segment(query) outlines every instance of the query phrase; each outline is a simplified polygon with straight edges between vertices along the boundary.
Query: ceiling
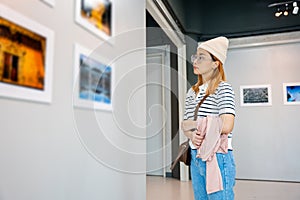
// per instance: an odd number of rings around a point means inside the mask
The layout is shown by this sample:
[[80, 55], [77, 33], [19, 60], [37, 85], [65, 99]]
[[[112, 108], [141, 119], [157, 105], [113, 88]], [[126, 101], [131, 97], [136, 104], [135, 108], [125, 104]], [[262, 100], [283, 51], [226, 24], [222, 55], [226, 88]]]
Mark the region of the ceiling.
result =
[[[183, 33], [199, 41], [209, 39], [216, 36], [223, 35], [232, 38], [257, 35], [295, 31], [300, 31], [300, 14], [294, 15], [290, 13], [286, 16], [275, 17], [276, 7], [268, 8], [269, 4], [285, 1], [267, 0], [190, 0], [162, 0], [166, 7], [173, 17]], [[298, 1], [298, 6], [300, 6], [300, 1]], [[290, 4], [290, 9], [292, 9], [292, 4]]]

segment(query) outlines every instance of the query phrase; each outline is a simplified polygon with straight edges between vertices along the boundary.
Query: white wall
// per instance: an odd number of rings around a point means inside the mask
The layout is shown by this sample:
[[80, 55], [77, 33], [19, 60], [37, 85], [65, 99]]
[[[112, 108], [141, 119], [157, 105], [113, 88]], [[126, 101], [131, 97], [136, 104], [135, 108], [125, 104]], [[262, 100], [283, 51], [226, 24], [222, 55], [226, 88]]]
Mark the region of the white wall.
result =
[[[145, 62], [145, 33], [143, 29], [145, 25], [145, 2], [138, 0], [125, 1], [121, 0], [114, 0], [115, 37], [113, 45], [101, 44], [102, 40], [84, 29], [74, 22], [74, 16], [75, 0], [56, 0], [56, 6], [52, 8], [37, 0], [1, 0], [1, 3], [34, 20], [52, 29], [55, 33], [53, 76], [53, 86], [52, 103], [46, 104], [0, 97], [0, 104], [1, 135], [0, 144], [0, 200], [18, 199], [29, 200], [90, 199], [133, 199], [140, 200], [146, 198], [145, 158], [145, 114], [145, 88], [139, 86], [144, 85], [146, 79]], [[95, 111], [86, 109], [74, 108], [72, 104], [73, 90], [73, 50], [74, 42], [91, 49], [95, 49], [99, 52], [114, 60], [115, 74], [115, 92], [113, 98], [114, 112]]]
[[[248, 38], [241, 38], [239, 41], [249, 43], [242, 48], [233, 48], [229, 50], [225, 67], [229, 82], [233, 85], [236, 95], [236, 123], [233, 132], [233, 144], [237, 167], [237, 178], [246, 179], [273, 180], [288, 181], [300, 181], [300, 164], [299, 160], [300, 144], [299, 125], [300, 121], [299, 114], [300, 109], [299, 105], [283, 105], [283, 83], [296, 82], [300, 82], [299, 76], [300, 72], [299, 64], [300, 60], [299, 54], [300, 50], [300, 34], [298, 33], [285, 34], [272, 36], [266, 36], [254, 37], [247, 42]], [[240, 107], [240, 85], [261, 85], [263, 84], [271, 84], [272, 94], [272, 106], [252, 107]], [[289, 36], [294, 36], [290, 39]]]

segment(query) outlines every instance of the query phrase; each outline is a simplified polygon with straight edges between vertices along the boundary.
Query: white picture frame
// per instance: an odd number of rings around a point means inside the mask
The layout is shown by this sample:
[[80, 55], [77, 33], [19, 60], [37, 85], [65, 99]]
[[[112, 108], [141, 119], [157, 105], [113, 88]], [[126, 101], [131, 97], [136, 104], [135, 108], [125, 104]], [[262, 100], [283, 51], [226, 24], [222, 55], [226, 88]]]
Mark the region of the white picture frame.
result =
[[108, 61], [104, 58], [88, 49], [76, 43], [74, 45], [74, 64], [73, 99], [73, 103], [75, 107], [92, 109], [97, 110], [112, 111], [112, 100], [114, 77], [114, 69], [112, 65], [108, 64]]
[[292, 82], [288, 83], [283, 83], [283, 101], [285, 105], [300, 105], [300, 82]]
[[51, 7], [55, 7], [55, 0], [39, 0], [45, 3]]
[[[75, 22], [84, 28], [98, 37], [106, 41], [111, 42], [109, 39], [113, 36], [114, 30], [114, 22], [113, 24], [114, 17], [113, 13], [114, 9], [113, 8], [113, 4], [112, 0], [75, 0]], [[97, 10], [97, 12], [93, 11]]]
[[[11, 30], [10, 26], [13, 27], [13, 31], [8, 31], [6, 36], [0, 36], [0, 96], [17, 99], [47, 103], [51, 103], [52, 99], [53, 60], [54, 38], [54, 31], [7, 7], [0, 4], [0, 10], [1, 22], [3, 26], [6, 26], [6, 30]], [[14, 34], [19, 34], [19, 41], [17, 42], [12, 39]]]
[[272, 96], [271, 85], [269, 84], [265, 84], [267, 85], [244, 85], [240, 86], [240, 105], [243, 106], [271, 106], [272, 104]]

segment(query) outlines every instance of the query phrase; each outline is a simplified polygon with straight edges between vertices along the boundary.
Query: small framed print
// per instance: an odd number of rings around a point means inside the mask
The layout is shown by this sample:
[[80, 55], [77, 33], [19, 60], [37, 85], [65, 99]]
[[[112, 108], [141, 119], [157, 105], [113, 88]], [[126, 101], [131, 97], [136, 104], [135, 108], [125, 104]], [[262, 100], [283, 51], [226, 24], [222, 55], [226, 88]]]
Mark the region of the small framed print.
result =
[[112, 18], [113, 19], [112, 13], [113, 7], [112, 9], [112, 4], [113, 4], [111, 0], [75, 0], [76, 2], [75, 9], [75, 21], [84, 28], [86, 29], [97, 36], [105, 40], [107, 40], [112, 37], [113, 28]]
[[52, 7], [56, 6], [55, 5], [55, 0], [40, 0], [43, 2], [47, 4]]
[[241, 106], [268, 106], [272, 105], [271, 92], [271, 85], [247, 85], [243, 86], [240, 86], [240, 100]]
[[283, 83], [283, 92], [284, 104], [287, 105], [300, 105], [300, 82], [295, 82], [293, 83]]
[[92, 109], [99, 110], [105, 110], [109, 111], [112, 110], [112, 98], [113, 70], [112, 66], [107, 64], [108, 62], [100, 56], [95, 54], [90, 50], [78, 44], [74, 44], [74, 83], [73, 98], [74, 106], [79, 107]]
[[54, 32], [46, 27], [0, 4], [0, 84], [0, 96], [40, 102], [50, 103], [52, 98], [52, 82], [53, 60], [54, 38]]

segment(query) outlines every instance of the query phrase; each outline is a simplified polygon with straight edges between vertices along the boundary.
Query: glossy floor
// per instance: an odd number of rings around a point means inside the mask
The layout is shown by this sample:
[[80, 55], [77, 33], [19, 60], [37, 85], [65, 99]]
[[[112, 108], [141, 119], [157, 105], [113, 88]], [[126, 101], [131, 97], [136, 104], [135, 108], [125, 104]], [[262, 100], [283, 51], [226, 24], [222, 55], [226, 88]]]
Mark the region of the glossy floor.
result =
[[[300, 183], [273, 182], [237, 180], [235, 188], [235, 200], [300, 200]], [[147, 200], [193, 200], [193, 192], [192, 188], [191, 181], [187, 182], [182, 182], [176, 179], [170, 178], [165, 178], [157, 176], [147, 176]]]

